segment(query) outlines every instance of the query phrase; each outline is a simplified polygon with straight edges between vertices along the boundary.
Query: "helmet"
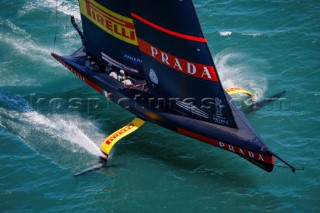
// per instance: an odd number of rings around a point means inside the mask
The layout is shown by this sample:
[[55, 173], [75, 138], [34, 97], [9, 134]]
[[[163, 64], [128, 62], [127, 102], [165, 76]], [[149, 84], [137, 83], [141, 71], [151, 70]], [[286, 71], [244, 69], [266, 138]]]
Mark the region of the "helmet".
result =
[[125, 74], [124, 70], [120, 70], [120, 74], [122, 75], [126, 75]]

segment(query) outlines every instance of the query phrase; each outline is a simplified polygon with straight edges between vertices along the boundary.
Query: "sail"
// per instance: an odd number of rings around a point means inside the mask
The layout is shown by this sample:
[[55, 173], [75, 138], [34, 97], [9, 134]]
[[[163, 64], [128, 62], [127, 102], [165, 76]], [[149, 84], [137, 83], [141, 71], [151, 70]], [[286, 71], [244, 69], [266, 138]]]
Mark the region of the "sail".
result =
[[137, 76], [143, 77], [143, 74], [138, 71], [143, 70], [135, 30], [128, 2], [128, 0], [123, 0], [119, 1], [115, 0], [108, 1], [100, 0], [79, 0], [84, 37], [84, 43], [87, 52], [95, 58], [123, 69]]
[[189, 116], [195, 117], [201, 120], [226, 126], [236, 128], [236, 125], [227, 99], [221, 84], [211, 55], [205, 38], [202, 32], [194, 6], [191, 0], [160, 0], [156, 1], [144, 0], [130, 0], [131, 15], [133, 18], [136, 31], [138, 44], [141, 54], [146, 80], [151, 92], [158, 97], [163, 97], [169, 100], [173, 100], [175, 108], [185, 113]]

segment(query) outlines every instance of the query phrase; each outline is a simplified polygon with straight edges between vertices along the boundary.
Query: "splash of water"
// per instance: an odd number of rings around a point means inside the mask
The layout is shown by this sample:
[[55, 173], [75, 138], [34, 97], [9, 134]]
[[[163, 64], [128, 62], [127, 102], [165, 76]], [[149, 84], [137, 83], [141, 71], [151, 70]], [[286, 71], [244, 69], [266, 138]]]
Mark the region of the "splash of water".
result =
[[254, 97], [253, 96], [254, 101], [260, 100], [263, 96], [267, 88], [267, 82], [265, 78], [255, 71], [255, 68], [247, 63], [246, 62], [249, 57], [243, 54], [238, 53], [229, 50], [225, 50], [215, 56], [213, 60], [214, 60], [219, 74], [220, 79], [224, 88], [233, 87], [240, 87], [245, 89], [253, 93]]
[[96, 156], [100, 156], [100, 151], [96, 144], [77, 126], [77, 124], [70, 120], [63, 120], [60, 115], [51, 115], [51, 117], [46, 117], [42, 115], [35, 111], [23, 113], [21, 119], [27, 123], [27, 124], [34, 125], [38, 131], [42, 131], [56, 138], [64, 140], [77, 145], [87, 150], [91, 154]]
[[101, 139], [103, 136], [99, 134], [97, 128], [91, 123], [87, 121], [83, 122], [78, 118], [72, 115], [68, 120], [63, 116], [56, 114], [45, 116], [33, 110], [26, 100], [22, 97], [17, 95], [11, 96], [0, 93], [0, 115], [1, 119], [0, 124], [13, 132], [14, 132], [24, 139], [30, 142], [35, 139], [32, 135], [42, 135], [47, 140], [43, 142], [53, 142], [64, 147], [68, 148], [68, 145], [62, 143], [68, 142], [75, 145], [71, 147], [73, 152], [82, 151], [78, 148], [82, 148], [92, 155], [96, 156], [100, 156], [101, 152], [97, 145], [88, 136], [81, 128], [81, 124], [95, 134], [97, 138]]

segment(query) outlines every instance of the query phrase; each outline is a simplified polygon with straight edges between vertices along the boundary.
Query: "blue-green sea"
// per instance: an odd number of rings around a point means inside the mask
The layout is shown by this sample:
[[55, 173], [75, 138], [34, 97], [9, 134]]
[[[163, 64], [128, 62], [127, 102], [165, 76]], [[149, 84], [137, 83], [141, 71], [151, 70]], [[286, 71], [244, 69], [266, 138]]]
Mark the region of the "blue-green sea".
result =
[[[105, 98], [75, 76], [51, 57], [49, 53], [70, 54], [81, 46], [79, 36], [69, 23], [72, 14], [80, 24], [78, 1], [46, 0], [1, 0], [0, 7], [0, 212], [285, 212], [320, 212], [320, 74], [320, 0], [227, 0], [193, 0], [214, 61], [224, 86], [241, 86], [253, 92], [257, 101], [284, 90], [288, 91], [283, 97], [258, 111], [247, 113], [248, 119], [271, 149], [292, 164], [305, 170], [293, 173], [288, 168], [276, 167], [272, 173], [265, 172], [236, 155], [175, 133], [148, 122], [136, 132], [120, 141], [111, 153], [110, 168], [77, 177], [72, 175], [98, 163], [98, 147], [104, 138], [133, 119], [133, 115]], [[285, 166], [276, 159], [276, 165]]]

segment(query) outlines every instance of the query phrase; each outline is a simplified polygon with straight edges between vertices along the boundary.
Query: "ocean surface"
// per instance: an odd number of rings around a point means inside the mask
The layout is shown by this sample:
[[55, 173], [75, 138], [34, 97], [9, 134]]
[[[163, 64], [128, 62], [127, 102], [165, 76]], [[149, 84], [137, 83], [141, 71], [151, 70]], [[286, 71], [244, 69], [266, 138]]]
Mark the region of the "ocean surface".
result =
[[[134, 116], [122, 108], [107, 100], [71, 73], [51, 57], [49, 53], [70, 54], [81, 45], [79, 37], [70, 24], [70, 15], [74, 15], [80, 23], [77, 1], [47, 0], [1, 0], [0, 11], [0, 212], [309, 212], [320, 212], [320, 140], [319, 136], [320, 126], [320, 1], [314, 0], [231, 0], [227, 1], [195, 0], [195, 6], [220, 76], [224, 86], [241, 86], [254, 93], [256, 99], [260, 100], [283, 90], [288, 91], [282, 98], [258, 111], [247, 114], [249, 120], [271, 149], [292, 164], [305, 170], [293, 173], [288, 168], [276, 167], [272, 173], [265, 172], [233, 154], [172, 132], [148, 122], [136, 132], [122, 140], [113, 150], [108, 169], [76, 177], [72, 175], [97, 164], [98, 148], [106, 136], [129, 122]], [[277, 159], [275, 165], [284, 166]]]

